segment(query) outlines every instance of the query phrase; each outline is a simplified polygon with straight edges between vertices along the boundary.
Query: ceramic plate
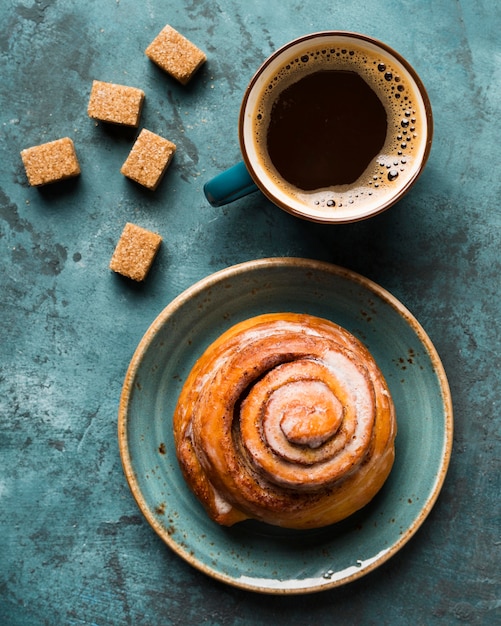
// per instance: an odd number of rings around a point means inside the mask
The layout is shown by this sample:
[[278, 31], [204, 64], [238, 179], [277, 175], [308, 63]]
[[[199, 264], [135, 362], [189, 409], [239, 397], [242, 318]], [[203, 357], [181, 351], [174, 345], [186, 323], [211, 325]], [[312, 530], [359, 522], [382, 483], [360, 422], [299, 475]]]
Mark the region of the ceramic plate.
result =
[[[407, 309], [387, 291], [360, 275], [326, 263], [302, 259], [276, 258], [249, 262], [224, 269], [195, 284], [169, 304], [148, 329], [132, 359], [125, 378], [119, 409], [119, 442], [124, 470], [133, 494], [144, 516], [167, 545], [193, 566], [211, 576], [230, 585], [259, 592], [281, 594], [316, 592], [353, 581], [385, 562], [408, 541], [424, 521], [437, 498], [448, 467], [452, 443], [452, 405], [446, 376], [436, 351], [426, 333]], [[176, 460], [171, 425], [172, 415], [183, 383], [196, 360], [212, 341], [234, 323], [261, 313], [282, 311], [302, 312], [325, 317], [347, 328], [367, 345], [385, 375], [395, 403], [398, 423], [395, 464], [387, 482], [371, 504], [340, 524], [313, 531], [290, 531], [247, 520], [228, 529], [211, 521], [184, 482]]]

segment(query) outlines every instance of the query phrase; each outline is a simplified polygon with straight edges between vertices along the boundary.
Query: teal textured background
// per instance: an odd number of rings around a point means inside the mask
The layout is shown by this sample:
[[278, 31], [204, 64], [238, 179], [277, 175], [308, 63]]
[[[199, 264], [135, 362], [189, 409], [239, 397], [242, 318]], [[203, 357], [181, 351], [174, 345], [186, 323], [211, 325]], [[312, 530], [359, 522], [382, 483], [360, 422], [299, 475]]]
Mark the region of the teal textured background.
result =
[[[494, 0], [402, 0], [289, 2], [209, 0], [86, 0], [10, 0], [0, 5], [0, 622], [11, 626], [47, 624], [196, 624], [219, 625], [337, 623], [356, 624], [491, 624], [500, 619], [500, 347], [497, 327], [501, 311], [500, 285], [501, 175], [498, 126], [501, 115], [501, 5]], [[139, 513], [122, 473], [116, 435], [118, 399], [127, 365], [143, 333], [166, 304], [195, 281], [228, 265], [266, 256], [303, 256], [334, 262], [369, 277], [393, 293], [417, 317], [436, 346], [449, 377], [455, 409], [455, 447], [445, 487], [429, 518], [408, 545], [382, 568], [347, 587], [308, 597], [269, 598], [227, 587], [194, 570], [164, 546]], [[254, 71], [269, 53], [294, 37], [325, 28], [359, 31], [387, 42], [412, 63], [428, 89], [435, 116], [435, 140], [426, 170], [408, 196], [384, 214], [362, 223], [337, 228], [307, 223], [281, 212], [257, 193], [220, 210], [210, 207], [202, 194], [203, 183], [238, 160], [237, 122], [240, 98]], [[85, 113], [93, 78], [140, 87], [147, 93], [141, 124], [177, 143], [178, 153], [160, 186], [154, 194], [134, 185], [118, 172], [131, 146], [132, 134], [96, 124]], [[68, 135], [74, 140], [82, 169], [81, 178], [38, 190], [28, 187], [19, 153], [23, 148]], [[168, 22], [207, 52], [208, 61], [187, 88], [177, 84], [145, 58], [144, 48]], [[134, 285], [108, 271], [109, 259], [126, 220], [159, 232], [165, 241], [145, 285]]]

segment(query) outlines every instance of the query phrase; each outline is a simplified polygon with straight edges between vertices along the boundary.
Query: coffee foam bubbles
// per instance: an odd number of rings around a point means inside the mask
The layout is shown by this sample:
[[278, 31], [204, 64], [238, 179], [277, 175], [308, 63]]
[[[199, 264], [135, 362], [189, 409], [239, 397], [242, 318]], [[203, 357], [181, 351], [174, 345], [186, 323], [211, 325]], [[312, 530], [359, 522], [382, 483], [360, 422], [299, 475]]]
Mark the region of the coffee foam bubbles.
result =
[[[260, 92], [254, 112], [254, 140], [256, 153], [263, 168], [281, 192], [292, 198], [297, 198], [308, 205], [308, 210], [321, 214], [334, 211], [360, 210], [384, 203], [387, 197], [392, 196], [414, 179], [425, 149], [426, 115], [418, 88], [405, 68], [397, 61], [378, 49], [369, 49], [348, 41], [334, 46], [325, 43], [317, 47], [306, 48], [283, 64]], [[308, 74], [326, 70], [353, 71], [360, 75], [376, 94], [386, 110], [388, 126], [386, 140], [382, 149], [355, 183], [306, 192], [287, 183], [277, 172], [266, 153], [266, 136], [273, 104], [283, 90]]]

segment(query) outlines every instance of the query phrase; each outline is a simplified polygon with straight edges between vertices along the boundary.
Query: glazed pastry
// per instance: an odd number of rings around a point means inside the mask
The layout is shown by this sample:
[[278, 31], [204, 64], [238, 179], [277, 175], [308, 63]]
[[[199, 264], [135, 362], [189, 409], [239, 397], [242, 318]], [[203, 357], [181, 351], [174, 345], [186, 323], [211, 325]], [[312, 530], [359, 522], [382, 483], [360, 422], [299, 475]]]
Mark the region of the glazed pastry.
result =
[[348, 331], [327, 320], [305, 314], [278, 313], [258, 316], [237, 324], [220, 336], [197, 361], [184, 384], [174, 415], [174, 435], [179, 463], [186, 481], [213, 520], [227, 526], [249, 518], [288, 528], [317, 528], [340, 521], [366, 505], [382, 487], [393, 465], [396, 428], [394, 406], [384, 377], [366, 347]]

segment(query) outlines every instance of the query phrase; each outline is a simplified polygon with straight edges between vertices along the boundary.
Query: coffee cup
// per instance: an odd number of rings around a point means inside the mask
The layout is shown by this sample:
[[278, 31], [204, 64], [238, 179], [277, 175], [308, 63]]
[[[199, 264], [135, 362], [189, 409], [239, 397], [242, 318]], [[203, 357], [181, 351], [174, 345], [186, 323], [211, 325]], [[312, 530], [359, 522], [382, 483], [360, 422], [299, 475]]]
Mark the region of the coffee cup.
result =
[[387, 45], [368, 36], [344, 31], [327, 31], [306, 35], [288, 43], [272, 54], [259, 68], [246, 89], [241, 106], [239, 120], [239, 139], [243, 160], [206, 183], [203, 191], [212, 206], [221, 206], [259, 190], [278, 207], [298, 217], [321, 223], [346, 223], [361, 220], [380, 213], [394, 204], [408, 192], [423, 170], [430, 152], [433, 133], [433, 121], [431, 105], [424, 86], [416, 72], [403, 57]]

